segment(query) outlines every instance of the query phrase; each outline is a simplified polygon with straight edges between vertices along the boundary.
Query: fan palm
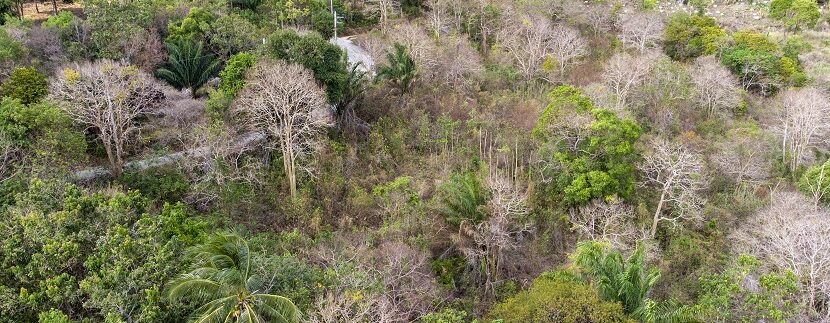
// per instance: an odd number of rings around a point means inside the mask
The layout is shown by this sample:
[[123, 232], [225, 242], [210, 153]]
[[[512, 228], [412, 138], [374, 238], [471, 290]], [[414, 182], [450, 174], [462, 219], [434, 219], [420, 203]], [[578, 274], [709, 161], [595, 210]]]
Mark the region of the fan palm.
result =
[[211, 55], [204, 52], [202, 42], [180, 41], [178, 42], [171, 42], [166, 44], [169, 54], [169, 58], [166, 66], [157, 70], [157, 75], [178, 89], [189, 88], [195, 96], [197, 90], [219, 71], [220, 67], [220, 62]]
[[281, 296], [261, 293], [262, 280], [251, 272], [251, 258], [247, 242], [239, 236], [231, 234], [217, 234], [204, 244], [192, 249], [195, 262], [199, 267], [173, 281], [169, 288], [168, 293], [171, 302], [179, 302], [185, 299], [202, 304], [193, 314], [193, 322], [234, 322], [263, 323], [267, 322], [286, 323], [299, 323], [299, 309], [288, 299]]
[[417, 67], [414, 61], [408, 52], [405, 46], [395, 42], [393, 52], [389, 52], [386, 54], [388, 65], [382, 65], [378, 67], [378, 72], [377, 77], [380, 79], [385, 79], [390, 81], [393, 83], [404, 93], [408, 92], [410, 86], [414, 81], [417, 76]]

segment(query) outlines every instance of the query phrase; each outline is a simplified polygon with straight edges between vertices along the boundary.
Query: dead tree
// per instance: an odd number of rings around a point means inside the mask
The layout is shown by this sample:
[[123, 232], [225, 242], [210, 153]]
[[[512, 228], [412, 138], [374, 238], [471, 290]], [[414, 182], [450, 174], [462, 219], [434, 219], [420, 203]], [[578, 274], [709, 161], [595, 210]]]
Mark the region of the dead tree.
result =
[[126, 147], [140, 129], [136, 118], [156, 109], [165, 99], [157, 82], [149, 75], [141, 71], [137, 67], [108, 60], [101, 60], [93, 63], [85, 63], [66, 67], [57, 76], [51, 87], [51, 99], [76, 122], [94, 130], [105, 149], [113, 175], [118, 176], [123, 172], [124, 158]]
[[297, 196], [297, 175], [302, 170], [311, 171], [299, 163], [314, 151], [327, 122], [326, 116], [328, 108], [323, 89], [316, 83], [312, 72], [299, 65], [276, 61], [265, 60], [255, 65], [249, 73], [245, 86], [234, 104], [234, 109], [242, 116], [242, 120], [253, 129], [264, 132], [269, 138], [274, 140], [272, 146], [276, 146], [281, 150], [284, 169], [288, 182], [291, 196]]
[[[660, 197], [654, 213], [652, 226], [650, 232], [652, 239], [656, 234], [659, 222], [667, 221], [677, 226], [679, 220], [697, 218], [703, 201], [698, 194], [704, 183], [701, 176], [703, 166], [699, 157], [680, 144], [672, 143], [659, 139], [653, 143], [651, 152], [646, 156], [644, 161], [639, 167], [645, 176], [641, 186], [652, 186], [658, 189], [660, 193]], [[668, 203], [671, 207], [668, 213], [664, 208]]]

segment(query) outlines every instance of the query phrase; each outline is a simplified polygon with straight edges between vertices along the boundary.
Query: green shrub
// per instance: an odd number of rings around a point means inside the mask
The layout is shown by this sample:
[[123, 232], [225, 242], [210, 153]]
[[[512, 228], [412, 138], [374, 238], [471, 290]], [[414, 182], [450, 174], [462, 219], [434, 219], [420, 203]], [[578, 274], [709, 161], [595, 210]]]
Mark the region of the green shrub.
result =
[[635, 322], [623, 313], [623, 308], [619, 303], [603, 301], [595, 290], [589, 286], [565, 275], [553, 273], [547, 273], [536, 279], [531, 287], [504, 301], [495, 305], [486, 316], [491, 319], [499, 319], [506, 323], [561, 322], [565, 323], [588, 322]]
[[186, 177], [179, 172], [165, 169], [157, 169], [145, 171], [127, 171], [117, 180], [129, 190], [137, 190], [145, 196], [157, 201], [161, 201], [174, 203], [180, 201], [190, 189], [190, 185]]
[[[639, 155], [634, 146], [641, 134], [641, 128], [631, 120], [618, 118], [612, 111], [595, 108], [590, 99], [572, 86], [563, 85], [556, 88], [550, 93], [551, 103], [546, 107], [533, 131], [533, 135], [543, 143], [540, 153], [558, 166], [550, 168], [557, 170], [545, 175], [553, 178], [551, 185], [545, 185], [545, 194], [569, 206], [581, 205], [595, 198], [608, 198], [616, 195], [622, 198], [629, 198], [634, 190], [635, 162]], [[590, 115], [593, 120], [588, 129], [587, 138], [576, 143], [579, 147], [574, 147], [563, 141], [557, 136], [563, 132], [584, 132], [584, 126], [569, 124], [566, 120], [573, 118], [574, 114]]]
[[813, 165], [806, 170], [796, 184], [796, 187], [806, 195], [811, 197], [818, 198], [822, 202], [830, 202], [830, 160], [829, 160], [820, 165]]
[[203, 41], [211, 28], [211, 24], [216, 20], [215, 16], [209, 10], [199, 7], [192, 7], [182, 21], [177, 23], [170, 23], [168, 26], [168, 35], [165, 42], [177, 43], [184, 42], [196, 42]]
[[[762, 34], [753, 32], [736, 32], [729, 43], [721, 52], [721, 62], [749, 89], [765, 96], [775, 94], [781, 85], [796, 85], [803, 84], [806, 80], [806, 76], [797, 61], [784, 55], [775, 43]], [[795, 50], [790, 47], [790, 51]]]
[[821, 14], [816, 0], [771, 0], [769, 7], [769, 13], [770, 17], [784, 22], [787, 27], [791, 29], [798, 30], [805, 27], [812, 28], [817, 24]]
[[[0, 28], [0, 64], [8, 64], [12, 62], [16, 61], [22, 57], [25, 53], [25, 49], [23, 45], [8, 34], [4, 28]], [[4, 74], [0, 73], [0, 77]], [[0, 65], [1, 69], [3, 65]]]
[[45, 28], [54, 28], [60, 30], [70, 27], [75, 18], [74, 14], [69, 11], [60, 11], [58, 15], [54, 16], [50, 16], [45, 22], [43, 22], [41, 26]]
[[419, 323], [464, 323], [468, 322], [468, 313], [464, 311], [448, 308], [438, 312], [429, 313], [420, 318]]
[[46, 77], [34, 68], [30, 67], [28, 68], [17, 68], [13, 70], [10, 76], [0, 87], [0, 96], [3, 96], [17, 99], [22, 103], [27, 105], [37, 103], [48, 94], [48, 83]]
[[244, 52], [243, 53], [239, 53], [231, 57], [224, 68], [219, 74], [220, 82], [218, 88], [222, 92], [229, 97], [233, 98], [244, 87], [246, 74], [249, 68], [251, 68], [256, 62], [256, 57], [250, 53]]
[[339, 103], [344, 96], [344, 89], [349, 78], [347, 57], [339, 47], [328, 42], [318, 34], [314, 33], [302, 36], [291, 30], [279, 30], [269, 37], [265, 50], [269, 56], [302, 65], [312, 71], [316, 79], [325, 87], [329, 103]]
[[260, 41], [259, 28], [237, 13], [231, 13], [215, 20], [210, 26], [209, 32], [207, 37], [212, 51], [216, 53], [221, 57], [227, 57], [237, 53], [254, 49]]
[[663, 48], [666, 54], [673, 59], [678, 60], [687, 60], [702, 56], [713, 54], [717, 48], [718, 43], [727, 35], [717, 24], [713, 18], [699, 15], [691, 15], [683, 13], [679, 13], [671, 16], [665, 29], [664, 36]]

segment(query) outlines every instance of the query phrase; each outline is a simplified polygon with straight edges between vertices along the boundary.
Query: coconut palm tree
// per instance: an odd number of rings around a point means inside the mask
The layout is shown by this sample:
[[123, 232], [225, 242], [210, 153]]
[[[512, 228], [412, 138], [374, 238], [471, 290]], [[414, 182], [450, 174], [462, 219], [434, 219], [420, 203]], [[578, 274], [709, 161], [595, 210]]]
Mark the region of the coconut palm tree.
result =
[[195, 42], [185, 41], [172, 42], [165, 44], [168, 50], [169, 58], [165, 66], [157, 70], [157, 75], [178, 89], [189, 88], [195, 97], [196, 91], [212, 77], [217, 74], [221, 66], [219, 61], [214, 58], [211, 54], [204, 52], [202, 42]]
[[389, 65], [382, 65], [378, 67], [377, 79], [383, 79], [391, 81], [395, 86], [399, 88], [402, 93], [408, 92], [409, 88], [417, 76], [417, 66], [404, 45], [395, 42], [393, 52], [387, 52], [386, 56]]
[[194, 270], [173, 281], [169, 287], [168, 295], [172, 303], [179, 302], [186, 299], [202, 305], [192, 313], [193, 322], [201, 322], [298, 323], [300, 314], [298, 308], [287, 298], [280, 296], [263, 293], [263, 281], [251, 272], [251, 257], [247, 242], [241, 237], [231, 234], [216, 234], [205, 243], [191, 250], [196, 266]]

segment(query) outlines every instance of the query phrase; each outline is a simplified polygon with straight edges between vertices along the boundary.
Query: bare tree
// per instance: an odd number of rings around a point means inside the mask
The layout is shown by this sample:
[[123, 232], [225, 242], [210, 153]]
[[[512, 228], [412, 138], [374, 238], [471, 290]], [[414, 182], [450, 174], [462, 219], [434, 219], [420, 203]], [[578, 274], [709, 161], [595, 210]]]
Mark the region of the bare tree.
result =
[[420, 70], [427, 71], [432, 76], [439, 64], [437, 59], [438, 55], [438, 50], [435, 40], [429, 37], [423, 26], [416, 22], [404, 22], [396, 26], [391, 35], [392, 40], [405, 46], [408, 50], [408, 52]]
[[121, 64], [107, 59], [92, 63], [85, 63], [66, 68], [58, 74], [50, 89], [51, 99], [76, 122], [87, 126], [95, 130], [106, 151], [113, 174], [117, 176], [122, 173], [126, 146], [140, 129], [135, 119], [153, 110], [165, 100], [157, 82], [151, 77], [134, 66]]
[[[660, 197], [653, 217], [653, 221], [650, 233], [651, 237], [655, 236], [659, 222], [668, 221], [676, 226], [680, 220], [698, 218], [700, 209], [703, 202], [697, 191], [702, 189], [704, 183], [701, 176], [703, 166], [699, 157], [680, 144], [673, 143], [658, 139], [653, 142], [651, 151], [645, 158], [639, 168], [643, 172], [644, 180], [640, 185], [645, 186], [655, 186], [660, 192]], [[667, 213], [664, 208], [668, 203], [671, 207]]]
[[629, 250], [634, 244], [637, 239], [642, 236], [640, 231], [635, 227], [631, 221], [636, 217], [632, 206], [631, 206], [616, 199], [608, 202], [597, 200], [592, 201], [591, 204], [570, 211], [570, 221], [574, 229], [583, 237], [589, 240], [605, 241], [609, 243], [617, 249], [622, 250]]
[[484, 70], [478, 54], [471, 46], [467, 38], [462, 36], [450, 36], [442, 39], [442, 52], [438, 70], [445, 85], [458, 86], [469, 80], [475, 80]]
[[826, 319], [830, 316], [830, 312], [825, 305], [822, 309], [818, 306], [820, 296], [826, 296], [827, 288], [830, 283], [830, 239], [826, 238], [830, 235], [830, 212], [823, 208], [815, 208], [811, 202], [797, 192], [780, 192], [773, 195], [771, 204], [756, 216], [751, 217], [746, 229], [741, 231], [740, 239], [748, 243], [750, 250], [762, 257], [770, 260], [776, 266], [790, 270], [800, 278], [803, 304], [810, 311], [820, 310], [825, 313], [819, 313]]
[[380, 24], [382, 32], [386, 33], [388, 26], [388, 22], [391, 18], [395, 17], [397, 13], [401, 10], [401, 3], [397, 0], [366, 0], [366, 8], [370, 10], [374, 14], [378, 17]]
[[767, 157], [770, 153], [771, 138], [769, 138], [760, 129], [754, 128], [737, 128], [729, 131], [725, 137], [725, 141], [715, 145], [717, 151], [712, 155], [711, 160], [716, 169], [733, 181], [739, 185], [744, 183], [757, 184], [769, 178], [771, 167], [772, 165]]
[[612, 94], [614, 102], [614, 109], [619, 112], [625, 108], [628, 98], [637, 87], [641, 85], [645, 77], [649, 72], [654, 58], [647, 56], [632, 56], [624, 52], [616, 54], [609, 59], [605, 66], [604, 72], [602, 76], [603, 82]]
[[824, 92], [815, 88], [804, 88], [795, 90], [790, 90], [784, 93], [782, 101], [783, 108], [780, 115], [776, 129], [781, 137], [782, 162], [787, 163], [791, 170], [795, 170], [810, 157], [808, 153], [811, 149], [816, 147], [817, 142], [827, 134], [830, 127], [830, 100]]
[[657, 13], [645, 12], [638, 12], [622, 19], [619, 26], [620, 32], [620, 38], [623, 44], [637, 49], [640, 53], [644, 53], [647, 49], [657, 44], [662, 39], [664, 24], [661, 18]]
[[336, 281], [335, 287], [327, 293], [317, 299], [315, 310], [308, 316], [311, 322], [329, 323], [342, 322], [411, 322], [434, 309], [435, 301], [441, 296], [428, 267], [428, 257], [426, 253], [400, 242], [391, 241], [382, 243], [377, 249], [371, 249], [356, 240], [343, 246], [323, 246], [314, 252]]
[[448, 11], [448, 0], [428, 0], [426, 3], [430, 10], [426, 13], [426, 18], [429, 24], [429, 28], [435, 37], [440, 39], [441, 36], [448, 28], [450, 20]]
[[527, 200], [527, 192], [519, 189], [513, 182], [506, 178], [495, 175], [488, 178], [487, 182], [491, 197], [487, 204], [487, 208], [489, 215], [488, 219], [478, 224], [464, 223], [456, 239], [460, 249], [471, 263], [476, 264], [480, 270], [480, 280], [485, 289], [485, 294], [494, 295], [496, 284], [500, 282], [504, 264], [504, 258], [512, 251], [516, 251], [520, 244], [521, 238], [530, 232], [531, 226], [520, 218], [528, 213]]
[[528, 17], [522, 17], [514, 21], [508, 22], [498, 35], [499, 42], [502, 46], [511, 56], [514, 63], [525, 80], [528, 81], [535, 79], [541, 76], [543, 69], [543, 64], [552, 51], [549, 40], [552, 36], [552, 26], [550, 22], [547, 18], [540, 16], [532, 16]]
[[732, 109], [738, 106], [741, 101], [741, 89], [737, 81], [728, 69], [727, 69], [713, 56], [707, 56], [696, 59], [692, 70], [690, 74], [693, 87], [693, 95], [698, 104], [706, 107], [708, 115], [711, 117], [715, 115], [726, 115]]
[[579, 32], [572, 28], [562, 25], [553, 26], [548, 18], [541, 16], [526, 16], [514, 21], [508, 22], [499, 34], [500, 43], [513, 59], [523, 77], [528, 81], [541, 77], [546, 79], [543, 74], [546, 65], [553, 65], [558, 73], [558, 77], [562, 77], [566, 68], [574, 64], [576, 60], [587, 54], [588, 50], [586, 41], [580, 37]]
[[561, 24], [553, 28], [553, 36], [550, 41], [552, 49], [551, 54], [558, 68], [558, 74], [561, 79], [566, 69], [575, 64], [579, 59], [588, 54], [588, 46], [586, 41], [581, 37], [578, 30]]
[[256, 64], [249, 73], [247, 81], [234, 106], [235, 110], [242, 115], [245, 122], [254, 129], [264, 132], [269, 137], [275, 139], [274, 145], [278, 146], [282, 153], [283, 164], [291, 195], [296, 197], [298, 168], [304, 169], [300, 163], [304, 157], [312, 153], [327, 122], [321, 112], [327, 109], [324, 90], [315, 82], [312, 72], [299, 65], [267, 60]]
[[590, 27], [594, 35], [599, 35], [610, 31], [612, 26], [612, 14], [607, 6], [600, 4], [594, 5], [587, 5], [579, 12], [582, 18]]

